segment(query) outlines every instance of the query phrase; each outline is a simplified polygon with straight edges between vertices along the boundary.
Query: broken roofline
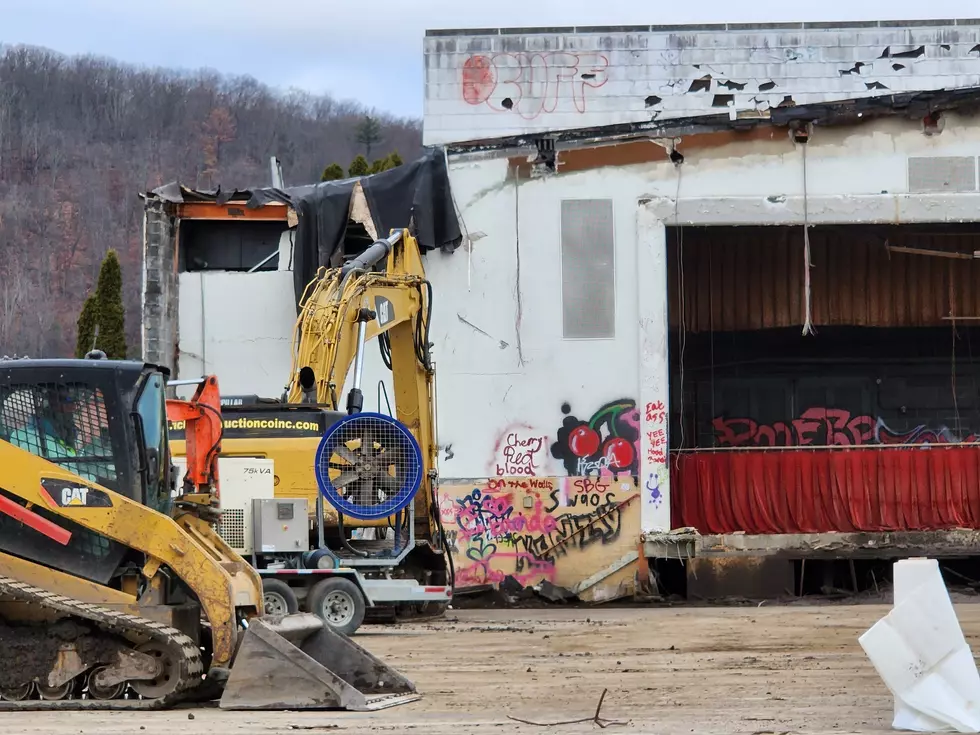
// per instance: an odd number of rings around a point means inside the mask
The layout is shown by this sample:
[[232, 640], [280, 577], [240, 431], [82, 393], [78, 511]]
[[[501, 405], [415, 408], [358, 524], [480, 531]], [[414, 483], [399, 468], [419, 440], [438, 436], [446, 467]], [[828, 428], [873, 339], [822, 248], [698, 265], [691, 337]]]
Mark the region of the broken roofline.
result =
[[426, 29], [426, 37], [461, 37], [552, 34], [559, 35], [598, 33], [623, 33], [704, 32], [735, 32], [781, 30], [825, 30], [867, 28], [904, 28], [956, 26], [963, 27], [974, 27], [980, 24], [980, 19], [924, 19], [920, 20], [891, 20], [749, 23], [686, 24], [549, 27], [445, 29]]
[[936, 90], [844, 99], [798, 106], [790, 105], [770, 108], [764, 111], [749, 109], [737, 112], [747, 116], [731, 119], [730, 114], [700, 115], [666, 120], [525, 133], [519, 135], [450, 143], [432, 147], [446, 149], [448, 154], [478, 153], [536, 146], [538, 142], [549, 141], [565, 144], [609, 143], [639, 138], [667, 138], [730, 130], [745, 130], [764, 125], [788, 127], [795, 123], [808, 123], [826, 127], [858, 124], [878, 117], [904, 117], [910, 119], [922, 119], [934, 113], [949, 111], [971, 112], [980, 107], [980, 85], [949, 90]]

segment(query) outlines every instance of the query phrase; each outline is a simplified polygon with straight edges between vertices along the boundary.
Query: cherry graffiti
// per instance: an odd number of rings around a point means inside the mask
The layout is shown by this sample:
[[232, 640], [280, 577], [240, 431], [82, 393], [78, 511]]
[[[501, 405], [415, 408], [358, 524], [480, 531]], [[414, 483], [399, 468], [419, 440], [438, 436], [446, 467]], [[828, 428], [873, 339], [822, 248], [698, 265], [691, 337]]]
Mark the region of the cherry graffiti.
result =
[[551, 447], [552, 456], [562, 461], [568, 474], [573, 476], [634, 474], [638, 472], [639, 454], [640, 418], [634, 401], [628, 398], [605, 404], [586, 421], [573, 416], [569, 404], [563, 404], [562, 411], [566, 416], [557, 434], [557, 440]]

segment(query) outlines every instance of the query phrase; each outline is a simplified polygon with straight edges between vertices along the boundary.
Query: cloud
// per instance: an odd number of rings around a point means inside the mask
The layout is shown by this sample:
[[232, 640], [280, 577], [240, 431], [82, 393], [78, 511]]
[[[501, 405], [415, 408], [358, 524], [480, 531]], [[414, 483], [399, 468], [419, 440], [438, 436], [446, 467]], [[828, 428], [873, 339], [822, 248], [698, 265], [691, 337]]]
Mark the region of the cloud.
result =
[[[421, 116], [423, 98], [422, 47], [426, 28], [457, 28], [732, 22], [822, 21], [876, 19], [882, 10], [850, 0], [827, 0], [820, 4], [733, 3], [729, 0], [703, 0], [697, 3], [651, 5], [630, 0], [497, 0], [485, 3], [461, 3], [439, 0], [287, 0], [278, 3], [265, 0], [168, 0], [158, 3], [121, 0], [87, 0], [83, 3], [60, 0], [34, 0], [5, 4], [2, 42], [42, 45], [67, 54], [93, 53], [136, 64], [192, 69], [207, 67], [229, 74], [247, 74], [277, 88], [299, 87], [315, 93], [327, 93], [402, 115]], [[970, 0], [934, 0], [926, 4], [913, 0], [891, 0], [888, 10], [892, 17], [902, 19], [973, 17], [976, 9]]]

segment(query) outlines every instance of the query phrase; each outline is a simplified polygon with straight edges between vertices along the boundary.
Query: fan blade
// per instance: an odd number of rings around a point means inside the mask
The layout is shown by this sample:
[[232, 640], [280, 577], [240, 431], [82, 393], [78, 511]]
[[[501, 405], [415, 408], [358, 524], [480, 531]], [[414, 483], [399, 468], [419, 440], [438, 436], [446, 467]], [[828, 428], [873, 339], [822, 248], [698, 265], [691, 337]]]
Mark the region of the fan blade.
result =
[[398, 479], [387, 474], [382, 474], [377, 479], [377, 485], [387, 492], [393, 494], [398, 493], [402, 488], [402, 483]]
[[338, 445], [333, 452], [350, 464], [356, 464], [357, 458], [355, 454], [344, 444], [338, 444]]
[[345, 471], [332, 481], [333, 486], [336, 488], [341, 488], [359, 479], [360, 479], [360, 474], [356, 471]]
[[357, 504], [363, 506], [367, 506], [374, 505], [376, 501], [373, 484], [369, 479], [362, 479], [357, 482], [356, 490]]
[[375, 434], [371, 427], [365, 427], [361, 436], [361, 454], [365, 457], [373, 457], [378, 453], [374, 446], [376, 439]]

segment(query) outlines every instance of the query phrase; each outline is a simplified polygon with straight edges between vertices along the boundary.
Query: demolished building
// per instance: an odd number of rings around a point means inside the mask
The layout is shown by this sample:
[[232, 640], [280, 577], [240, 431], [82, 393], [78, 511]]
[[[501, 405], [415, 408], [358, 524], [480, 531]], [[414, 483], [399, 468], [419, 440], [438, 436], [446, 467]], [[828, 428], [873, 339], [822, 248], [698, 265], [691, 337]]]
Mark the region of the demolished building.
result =
[[[699, 592], [771, 596], [803, 588], [801, 559], [973, 554], [980, 526], [980, 399], [971, 341], [980, 337], [976, 214], [979, 210], [977, 104], [980, 99], [980, 21], [941, 21], [591, 28], [439, 30], [426, 35], [424, 140], [434, 160], [444, 158], [463, 243], [458, 250], [433, 242], [425, 266], [433, 284], [443, 521], [455, 536], [459, 584], [498, 584], [509, 576], [526, 586], [545, 579], [590, 600], [631, 594], [668, 560], [686, 559], [682, 573]], [[215, 341], [203, 365], [263, 359], [244, 333]], [[181, 368], [192, 348], [195, 314], [180, 312]], [[286, 297], [266, 330], [289, 340]], [[370, 381], [385, 381], [380, 359], [368, 364]], [[291, 273], [276, 287], [294, 299]]]

